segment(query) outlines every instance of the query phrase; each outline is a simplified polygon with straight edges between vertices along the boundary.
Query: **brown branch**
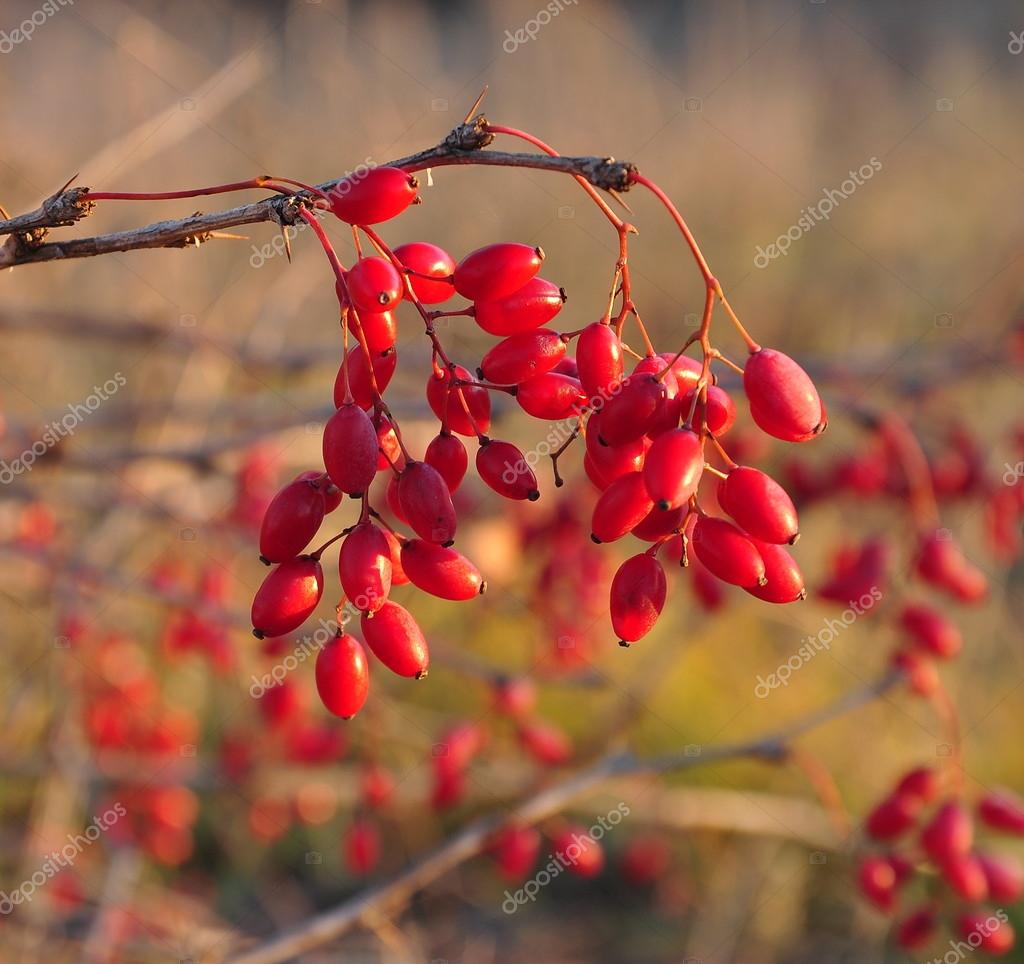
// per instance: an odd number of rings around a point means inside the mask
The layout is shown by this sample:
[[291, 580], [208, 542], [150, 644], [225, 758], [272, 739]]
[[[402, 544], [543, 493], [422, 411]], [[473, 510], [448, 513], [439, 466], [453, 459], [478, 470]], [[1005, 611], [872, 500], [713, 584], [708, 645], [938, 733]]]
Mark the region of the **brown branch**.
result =
[[[319, 914], [261, 945], [227, 958], [234, 964], [276, 964], [332, 942], [358, 924], [401, 907], [411, 896], [454, 867], [480, 853], [508, 817], [504, 814], [494, 814], [478, 819], [398, 875], [371, 888], [335, 908]], [[644, 760], [627, 753], [608, 756], [564, 781], [546, 788], [514, 808], [516, 819], [533, 824], [562, 810], [573, 800], [615, 778], [685, 769], [742, 758], [778, 761], [791, 741], [800, 735], [869, 702], [895, 686], [903, 676], [891, 672], [874, 683], [850, 693], [831, 705], [771, 734], [743, 743], [706, 748]]]
[[[87, 215], [92, 205], [81, 199], [88, 189], [78, 188], [53, 195], [36, 212], [0, 222], [0, 234], [12, 235], [0, 250], [0, 267], [101, 255], [148, 248], [186, 247], [207, 241], [214, 232], [247, 224], [273, 221], [284, 227], [298, 224], [302, 207], [313, 202], [311, 193], [299, 191], [293, 196], [278, 196], [223, 211], [158, 222], [136, 229], [61, 242], [43, 243], [47, 228], [69, 224]], [[434, 167], [468, 164], [491, 166], [529, 168], [565, 173], [584, 178], [600, 189], [622, 192], [629, 188], [633, 165], [605, 157], [563, 157], [482, 150], [493, 140], [482, 115], [454, 129], [438, 146], [386, 163], [413, 173]], [[328, 194], [343, 179], [336, 179], [317, 186]]]

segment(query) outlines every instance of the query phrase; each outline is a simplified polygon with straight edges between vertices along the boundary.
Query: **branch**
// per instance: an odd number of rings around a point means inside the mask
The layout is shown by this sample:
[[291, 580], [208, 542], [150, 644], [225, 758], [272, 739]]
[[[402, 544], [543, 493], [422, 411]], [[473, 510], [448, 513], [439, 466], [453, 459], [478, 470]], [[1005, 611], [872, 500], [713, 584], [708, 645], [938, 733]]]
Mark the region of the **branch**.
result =
[[[248, 951], [242, 951], [228, 958], [232, 964], [278, 964], [335, 940], [359, 923], [396, 909], [424, 887], [459, 864], [479, 854], [508, 819], [505, 814], [494, 814], [478, 819], [398, 875]], [[901, 673], [891, 672], [869, 686], [850, 692], [837, 702], [776, 732], [744, 743], [705, 748], [697, 755], [680, 753], [644, 760], [627, 753], [608, 756], [568, 779], [539, 792], [515, 808], [516, 819], [533, 824], [564, 809], [571, 801], [614, 778], [684, 769], [741, 758], [775, 761], [784, 758], [788, 743], [804, 733], [864, 705], [891, 689], [902, 679]]]
[[[94, 205], [83, 199], [89, 189], [77, 188], [56, 193], [35, 212], [0, 222], [0, 234], [12, 235], [0, 250], [0, 268], [24, 264], [93, 256], [149, 248], [183, 247], [201, 244], [218, 231], [246, 224], [272, 221], [283, 226], [297, 225], [303, 205], [311, 205], [314, 197], [303, 190], [290, 197], [277, 196], [222, 211], [155, 223], [135, 229], [62, 242], [43, 243], [47, 228], [67, 225], [88, 215]], [[486, 120], [482, 115], [456, 128], [437, 146], [385, 164], [413, 173], [435, 167], [468, 164], [507, 167], [521, 167], [565, 173], [583, 178], [600, 189], [620, 192], [628, 190], [635, 168], [628, 163], [595, 156], [566, 157], [482, 150], [494, 139], [486, 129]], [[343, 178], [317, 185], [320, 190], [330, 193]]]

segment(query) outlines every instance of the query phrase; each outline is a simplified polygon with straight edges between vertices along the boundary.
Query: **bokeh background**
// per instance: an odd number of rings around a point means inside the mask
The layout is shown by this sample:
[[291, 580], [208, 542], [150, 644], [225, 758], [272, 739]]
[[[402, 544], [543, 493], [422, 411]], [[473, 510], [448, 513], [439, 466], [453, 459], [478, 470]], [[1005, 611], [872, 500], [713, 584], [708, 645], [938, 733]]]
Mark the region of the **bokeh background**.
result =
[[[339, 855], [367, 745], [400, 776], [378, 875], [394, 871], [473, 815], [517, 794], [535, 777], [500, 742], [484, 753], [468, 804], [437, 816], [427, 803], [430, 747], [448, 721], [480, 715], [487, 692], [466, 670], [477, 664], [556, 678], [558, 637], [578, 633], [584, 673], [542, 685], [541, 708], [582, 746], [597, 733], [649, 753], [740, 740], [796, 717], [877, 676], [890, 644], [870, 621], [859, 622], [766, 700], [753, 689], [836, 611], [816, 601], [771, 612], [739, 594], [709, 617], [680, 579], [656, 633], [626, 654], [599, 619], [567, 630], [549, 612], [574, 610], [573, 589], [536, 585], [537, 570], [558, 547], [549, 520], [560, 498], [546, 474], [543, 500], [514, 513], [473, 484], [463, 546], [489, 575], [489, 595], [465, 608], [408, 596], [437, 648], [430, 679], [415, 689], [375, 673], [377, 709], [345, 727], [353, 751], [325, 767], [263, 766], [257, 786], [226, 779], [216, 749], [226, 733], [241, 733], [257, 758], [266, 749], [249, 682], [272, 663], [241, 626], [262, 573], [237, 495], [242, 468], [275, 485], [319, 461], [319, 439], [339, 358], [333, 280], [308, 232], [282, 257], [269, 224], [187, 250], [141, 252], [13, 269], [2, 278], [0, 388], [7, 460], [117, 372], [125, 384], [31, 471], [0, 488], [1, 871], [5, 891], [37, 867], [48, 843], [85, 823], [124, 772], [97, 762], [82, 733], [78, 681], [134, 672], [129, 655], [151, 668], [166, 704], [193, 716], [195, 731], [172, 762], [121, 761], [144, 781], [174, 778], [193, 786], [201, 804], [193, 851], [175, 867], [105, 839], [86, 851], [60, 899], [47, 891], [0, 922], [3, 960], [219, 960], [238, 935], [266, 935], [362, 889]], [[630, 159], [674, 197], [754, 337], [799, 357], [823, 376], [833, 423], [807, 461], [836, 461], [859, 436], [847, 402], [897, 407], [934, 446], [954, 418], [977, 440], [992, 479], [1017, 462], [1021, 372], [1005, 338], [1020, 309], [1024, 7], [1018, 2], [565, 2], [541, 25], [536, 2], [134, 2], [82, 0], [49, 12], [31, 36], [0, 54], [0, 202], [13, 214], [31, 209], [72, 177], [98, 190], [170, 190], [271, 173], [317, 182], [437, 144], [488, 86], [487, 117], [534, 132], [564, 152]], [[585, 961], [895, 961], [884, 920], [857, 900], [849, 867], [798, 771], [743, 763], [705, 767], [665, 781], [631, 781], [575, 805], [584, 823], [625, 799], [635, 815], [622, 833], [667, 826], [674, 868], [656, 891], [634, 889], [611, 870], [594, 882], [559, 881], [512, 917], [501, 913], [502, 886], [481, 859], [441, 879], [405, 911], [308, 960]], [[603, 310], [617, 239], [572, 180], [548, 173], [465, 167], [434, 170], [420, 204], [382, 232], [392, 244], [424, 237], [459, 255], [498, 238], [544, 245], [547, 275], [569, 292], [562, 327], [582, 327]], [[983, 512], [972, 503], [951, 506], [945, 520], [995, 580], [987, 604], [958, 615], [969, 645], [945, 679], [961, 710], [970, 786], [1023, 785], [1019, 570], [1002, 571], [983, 549]], [[884, 793], [901, 768], [948, 753], [947, 735], [926, 705], [893, 695], [815, 733], [805, 743], [829, 766], [855, 815]], [[650, 196], [629, 195], [639, 233], [631, 248], [636, 298], [658, 346], [674, 350], [695, 327], [704, 291], [678, 235]], [[166, 661], [159, 647], [169, 613], [153, 571], [169, 566], [218, 578], [232, 623], [219, 670], [200, 657]], [[903, 539], [899, 504], [844, 496], [807, 509], [798, 556], [810, 583], [819, 583], [838, 544], [883, 531]], [[412, 313], [403, 315], [393, 406], [417, 446], [434, 434], [421, 394], [430, 355]], [[252, 801], [284, 797], [312, 781], [333, 805], [328, 819], [262, 835], [252, 830]], [[67, 236], [110, 231], [236, 202], [105, 203]], [[777, 259], [754, 259], [852, 171], [877, 161], [876, 172]], [[68, 614], [132, 644], [97, 666], [66, 642]], [[457, 319], [441, 333], [457, 359], [475, 365], [489, 340]], [[507, 405], [498, 409], [503, 434], [527, 447], [542, 434]], [[44, 5], [5, 0], [0, 29], [10, 32]], [[611, 735], [601, 728], [626, 706], [635, 709]], [[587, 493], [561, 507], [586, 513]], [[311, 666], [294, 674], [311, 695]], [[779, 467], [782, 445], [763, 456]]]

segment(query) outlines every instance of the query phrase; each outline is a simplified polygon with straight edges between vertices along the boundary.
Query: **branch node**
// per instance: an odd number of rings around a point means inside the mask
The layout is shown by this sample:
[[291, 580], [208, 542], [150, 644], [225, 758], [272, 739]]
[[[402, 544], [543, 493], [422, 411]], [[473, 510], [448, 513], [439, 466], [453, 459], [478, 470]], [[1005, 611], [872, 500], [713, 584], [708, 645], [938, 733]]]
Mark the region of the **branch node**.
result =
[[478, 114], [468, 122], [460, 125], [453, 129], [444, 140], [442, 146], [449, 152], [470, 152], [480, 150], [491, 144], [494, 139], [494, 134], [487, 130], [487, 120], [484, 114]]

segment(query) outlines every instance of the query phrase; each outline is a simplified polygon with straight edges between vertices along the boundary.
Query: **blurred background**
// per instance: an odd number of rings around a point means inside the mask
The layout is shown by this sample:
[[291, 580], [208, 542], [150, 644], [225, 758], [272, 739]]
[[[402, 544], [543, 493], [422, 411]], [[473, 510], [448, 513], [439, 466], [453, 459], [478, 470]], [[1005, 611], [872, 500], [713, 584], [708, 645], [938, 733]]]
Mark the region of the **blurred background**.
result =
[[[591, 494], [570, 449], [565, 490], [555, 490], [545, 463], [541, 501], [510, 510], [473, 478], [465, 485], [461, 547], [488, 576], [488, 596], [459, 605], [401, 590], [435, 647], [430, 679], [416, 686], [377, 671], [368, 712], [342, 725], [318, 707], [309, 658], [289, 675], [306, 729], [284, 734], [251, 690], [296, 644], [269, 649], [247, 634], [249, 602], [263, 575], [253, 535], [268, 497], [296, 473], [316, 466], [340, 354], [333, 277], [309, 232], [298, 233], [289, 263], [271, 224], [198, 246], [20, 267], [2, 277], [2, 456], [8, 466], [76, 405], [89, 409], [35, 463], [0, 486], [1, 881], [5, 894], [39, 869], [48, 854], [117, 802], [133, 811], [0, 922], [0, 956], [5, 960], [219, 961], [244, 938], [266, 936], [389, 876], [467, 821], [553, 779], [523, 757], [507, 724], [497, 722], [456, 806], [431, 805], [431, 752], [452, 722], [486, 717], [495, 673], [523, 674], [537, 684], [543, 718], [567, 732], [580, 754], [625, 743], [646, 754], [743, 740], [820, 707], [883, 672], [892, 642], [878, 621], [860, 620], [765, 699], [754, 688], [842, 609], [813, 598], [798, 607], [768, 607], [731, 590], [719, 606], [673, 575], [667, 612], [650, 638], [623, 652], [607, 628], [602, 589], [625, 550], [586, 543]], [[971, 449], [977, 488], [943, 506], [943, 520], [993, 581], [985, 605], [956, 612], [968, 645], [944, 678], [961, 711], [969, 786], [1023, 786], [1019, 567], [990, 544], [991, 492], [1020, 461], [1021, 347], [1007, 338], [1021, 310], [1024, 8], [1019, 2], [568, 2], [158, 2], [5, 0], [0, 11], [0, 202], [12, 215], [32, 209], [72, 177], [96, 190], [166, 191], [271, 173], [316, 183], [434, 145], [460, 122], [486, 84], [488, 119], [529, 130], [567, 154], [609, 155], [635, 163], [674, 198], [754, 338], [795, 355], [820, 377], [833, 421], [807, 453], [763, 444], [756, 463], [807, 484], [798, 558], [810, 586], [824, 581], [837, 548], [885, 532], [907, 553], [905, 505], [865, 485], [829, 488], [826, 475], [871, 447], [850, 411], [858, 404], [901, 413], [935, 460]], [[512, 916], [501, 911], [505, 886], [484, 857], [461, 865], [396, 912], [303, 961], [897, 961], [885, 919], [858, 900], [849, 857], [797, 769], [733, 762], [613, 785], [575, 803], [564, 819], [588, 825], [624, 801], [632, 813], [607, 839], [609, 869], [589, 881], [558, 879]], [[497, 239], [543, 245], [546, 275], [569, 292], [560, 329], [582, 328], [605, 308], [617, 237], [571, 179], [539, 171], [449, 167], [423, 177], [423, 203], [381, 229], [390, 244], [429, 239], [458, 256]], [[925, 702], [891, 694], [804, 740], [832, 773], [855, 820], [910, 766], [949, 755], [948, 732]], [[633, 292], [659, 350], [676, 350], [698, 323], [704, 289], [678, 234], [651, 196], [631, 192]], [[408, 306], [400, 313], [399, 369], [388, 395], [413, 448], [422, 448], [437, 430], [423, 397], [430, 351]], [[242, 202], [232, 199], [102, 204], [85, 222], [51, 236], [88, 236]], [[366, 875], [352, 868], [352, 826], [368, 806], [361, 785], [369, 765], [384, 765], [398, 786], [378, 817], [382, 854]], [[653, 886], [616, 869], [632, 839], [657, 832], [670, 861]], [[473, 369], [493, 340], [458, 317], [440, 331], [454, 358]], [[500, 434], [529, 450], [545, 432], [508, 401], [495, 404]], [[145, 746], [127, 745], [122, 716], [145, 721]], [[344, 261], [352, 243], [342, 226], [331, 228]], [[743, 349], [720, 319], [723, 350]]]

